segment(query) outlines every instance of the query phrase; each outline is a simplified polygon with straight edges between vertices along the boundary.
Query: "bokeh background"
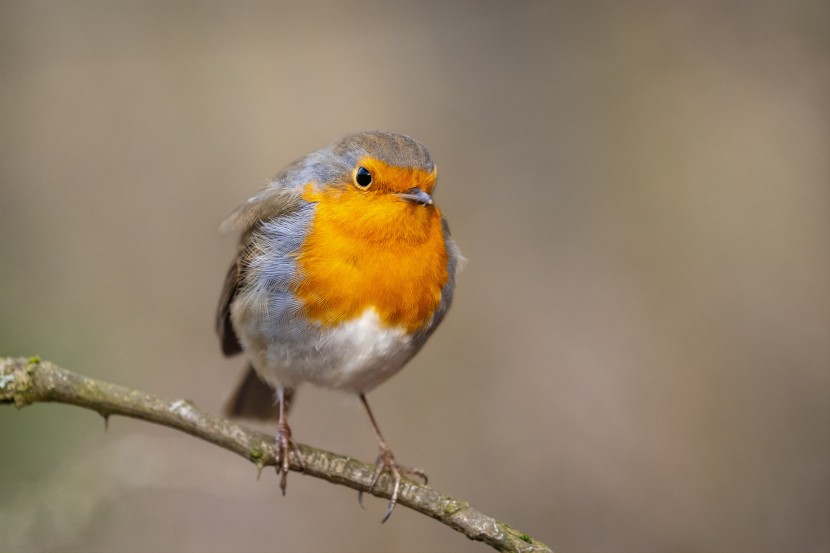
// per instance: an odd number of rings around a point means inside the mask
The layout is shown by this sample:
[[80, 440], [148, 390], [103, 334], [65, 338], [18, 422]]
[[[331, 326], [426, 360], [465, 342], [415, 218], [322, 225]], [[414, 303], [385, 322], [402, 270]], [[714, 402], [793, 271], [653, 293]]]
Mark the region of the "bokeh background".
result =
[[[398, 459], [427, 470], [434, 485], [562, 551], [828, 551], [830, 545], [830, 4], [823, 0], [787, 2], [258, 2], [4, 2], [0, 17], [0, 355], [39, 355], [78, 372], [173, 397], [185, 397], [216, 413], [244, 367], [242, 358], [223, 359], [213, 332], [213, 312], [236, 238], [218, 233], [218, 222], [288, 162], [352, 130], [378, 128], [406, 132], [428, 144], [440, 168], [439, 202], [468, 261], [460, 277], [455, 305], [442, 327], [408, 368], [369, 396]], [[255, 469], [243, 459], [170, 430], [116, 417], [105, 430], [98, 414], [62, 405], [38, 405], [24, 409], [0, 408], [0, 549], [11, 551], [483, 551], [487, 548], [403, 508], [381, 526], [385, 502], [371, 498], [363, 511], [350, 490], [293, 474], [284, 499], [270, 470], [257, 482]], [[303, 388], [291, 421], [300, 441], [370, 461], [377, 451], [371, 428], [357, 400], [336, 393]]]

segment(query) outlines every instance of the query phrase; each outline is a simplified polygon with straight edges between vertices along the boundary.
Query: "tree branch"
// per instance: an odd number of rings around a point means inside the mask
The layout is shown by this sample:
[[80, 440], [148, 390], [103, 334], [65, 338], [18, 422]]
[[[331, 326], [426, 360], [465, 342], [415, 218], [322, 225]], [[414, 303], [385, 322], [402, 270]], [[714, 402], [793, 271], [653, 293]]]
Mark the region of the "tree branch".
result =
[[[19, 408], [38, 402], [56, 402], [80, 406], [96, 411], [106, 418], [113, 414], [144, 420], [182, 431], [236, 453], [254, 463], [261, 469], [275, 464], [274, 437], [245, 428], [228, 420], [216, 418], [198, 409], [190, 401], [169, 399], [82, 376], [36, 358], [0, 358], [0, 404], [14, 404]], [[516, 552], [551, 552], [548, 547], [503, 523], [476, 510], [465, 501], [445, 496], [427, 486], [403, 479], [398, 503], [442, 522], [473, 540], [483, 541], [499, 551]], [[299, 448], [305, 463], [305, 474], [388, 499], [391, 491], [389, 478], [384, 473], [374, 491], [369, 489], [374, 466], [337, 454], [300, 444]], [[300, 471], [300, 467], [292, 455], [290, 465], [291, 471]]]

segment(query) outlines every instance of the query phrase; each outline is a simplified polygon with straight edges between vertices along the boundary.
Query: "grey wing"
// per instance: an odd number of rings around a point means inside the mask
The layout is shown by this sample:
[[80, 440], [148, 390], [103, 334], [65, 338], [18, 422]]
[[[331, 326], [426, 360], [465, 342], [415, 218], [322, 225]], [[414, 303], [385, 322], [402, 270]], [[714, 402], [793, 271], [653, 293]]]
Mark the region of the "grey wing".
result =
[[218, 305], [215, 324], [217, 334], [219, 338], [223, 354], [230, 357], [243, 351], [233, 326], [231, 318], [231, 306], [240, 288], [246, 284], [246, 253], [257, 229], [261, 227], [264, 222], [285, 216], [297, 210], [302, 203], [299, 190], [286, 187], [284, 180], [278, 178], [231, 214], [221, 225], [224, 230], [232, 229], [242, 231], [237, 255], [227, 272]]
[[238, 258], [231, 265], [226, 276], [221, 294], [216, 316], [216, 331], [219, 338], [223, 354], [226, 356], [231, 356], [242, 352], [242, 347], [235, 333], [230, 316], [230, 307], [237, 293], [240, 282], [240, 264]]
[[456, 273], [465, 260], [456, 244], [452, 238], [447, 220], [442, 217], [442, 226], [448, 258], [447, 273], [448, 271], [448, 281], [444, 286], [441, 293], [441, 300], [435, 316], [435, 326], [440, 323], [450, 306], [452, 302], [455, 286]]
[[433, 314], [431, 324], [422, 331], [418, 338], [421, 344], [434, 332], [443, 320], [452, 303], [454, 292], [456, 275], [460, 267], [466, 260], [461, 254], [459, 248], [451, 237], [449, 227], [445, 218], [442, 218], [442, 225], [446, 250], [448, 255], [447, 267], [448, 279], [441, 291], [440, 303]]

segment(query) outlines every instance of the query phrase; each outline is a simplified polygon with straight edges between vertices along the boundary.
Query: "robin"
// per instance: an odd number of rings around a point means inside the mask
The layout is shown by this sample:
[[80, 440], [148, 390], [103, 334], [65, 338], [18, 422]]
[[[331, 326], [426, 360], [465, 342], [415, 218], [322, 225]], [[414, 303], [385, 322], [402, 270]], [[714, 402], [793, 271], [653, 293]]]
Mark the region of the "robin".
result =
[[374, 131], [352, 134], [289, 165], [261, 191], [236, 210], [222, 226], [242, 233], [236, 257], [229, 269], [219, 303], [216, 324], [223, 352], [227, 357], [245, 351], [250, 367], [227, 407], [230, 415], [266, 418], [277, 416], [276, 451], [281, 491], [285, 494], [290, 451], [303, 463], [286, 418], [296, 388], [305, 382], [358, 395], [379, 440], [379, 453], [372, 478], [372, 489], [385, 470], [395, 483], [383, 522], [389, 518], [397, 501], [402, 471], [426, 478], [423, 472], [398, 465], [378, 426], [365, 395], [397, 372], [418, 352], [443, 319], [451, 304], [460, 253], [449, 233], [447, 222], [432, 199], [438, 173], [426, 146], [404, 134]]

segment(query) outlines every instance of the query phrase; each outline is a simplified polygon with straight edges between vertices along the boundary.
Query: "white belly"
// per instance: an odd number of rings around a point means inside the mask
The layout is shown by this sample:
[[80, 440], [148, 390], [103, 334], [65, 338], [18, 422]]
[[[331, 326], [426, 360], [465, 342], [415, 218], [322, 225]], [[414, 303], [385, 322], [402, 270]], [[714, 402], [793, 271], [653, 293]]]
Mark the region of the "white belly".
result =
[[245, 333], [251, 338], [246, 349], [253, 354], [255, 368], [262, 378], [274, 386], [297, 387], [300, 383], [309, 382], [322, 387], [364, 393], [369, 391], [399, 371], [418, 349], [403, 328], [389, 328], [382, 326], [375, 309], [368, 309], [359, 317], [334, 328], [318, 328], [308, 326], [296, 336], [275, 336], [272, 329], [261, 328], [266, 321], [248, 321]]

